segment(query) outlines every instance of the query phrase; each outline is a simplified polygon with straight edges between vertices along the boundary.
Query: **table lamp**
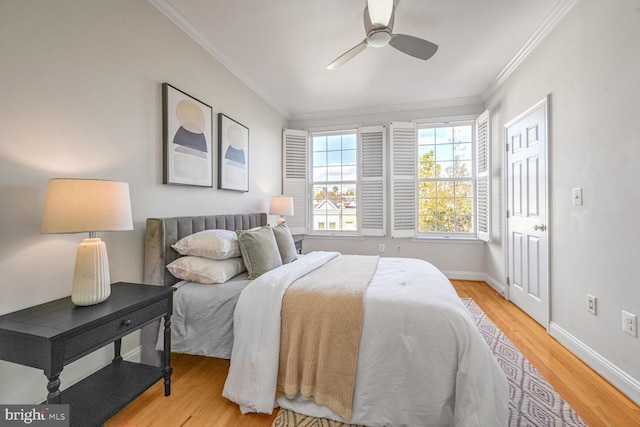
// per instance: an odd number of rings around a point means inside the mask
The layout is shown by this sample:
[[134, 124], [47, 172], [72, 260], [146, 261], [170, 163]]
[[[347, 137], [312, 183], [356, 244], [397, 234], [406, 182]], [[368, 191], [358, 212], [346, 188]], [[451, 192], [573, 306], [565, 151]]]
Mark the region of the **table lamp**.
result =
[[294, 215], [293, 197], [285, 196], [273, 196], [271, 199], [269, 211], [269, 215], [280, 215], [277, 223], [280, 224], [285, 221], [284, 216], [290, 216]]
[[111, 287], [106, 246], [102, 240], [96, 237], [97, 231], [116, 231], [133, 229], [132, 217], [128, 183], [104, 180], [60, 178], [49, 180], [41, 228], [41, 233], [77, 233], [88, 232], [90, 236], [80, 243], [77, 250], [71, 299], [75, 305], [86, 306], [97, 304], [107, 299], [111, 292]]

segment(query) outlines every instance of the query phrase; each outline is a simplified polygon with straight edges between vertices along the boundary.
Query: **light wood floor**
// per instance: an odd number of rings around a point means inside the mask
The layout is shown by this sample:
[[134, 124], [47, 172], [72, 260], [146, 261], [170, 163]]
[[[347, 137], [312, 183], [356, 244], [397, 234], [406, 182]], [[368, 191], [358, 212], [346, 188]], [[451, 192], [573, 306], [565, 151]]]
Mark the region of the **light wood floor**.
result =
[[[544, 329], [514, 305], [503, 298], [485, 283], [456, 280], [452, 282], [461, 297], [471, 297], [577, 412], [590, 427], [606, 426], [617, 427], [640, 426], [640, 408], [568, 351], [548, 334]], [[237, 406], [220, 396], [229, 365], [227, 360], [179, 354], [173, 354], [172, 359], [173, 372], [171, 397], [164, 397], [162, 381], [155, 385], [106, 423], [105, 427], [125, 426], [130, 427], [154, 426], [269, 427], [276, 415], [241, 415]]]

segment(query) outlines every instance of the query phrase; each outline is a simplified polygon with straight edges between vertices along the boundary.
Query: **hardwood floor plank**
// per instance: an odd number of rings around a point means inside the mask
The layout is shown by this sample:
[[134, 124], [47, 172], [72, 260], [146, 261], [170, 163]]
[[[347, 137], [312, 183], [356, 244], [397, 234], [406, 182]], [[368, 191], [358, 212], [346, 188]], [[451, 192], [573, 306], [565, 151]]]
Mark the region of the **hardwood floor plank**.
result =
[[[596, 427], [602, 426], [623, 427], [640, 426], [640, 407], [628, 398], [571, 353], [545, 331], [542, 327], [513, 304], [505, 299], [484, 282], [451, 280], [460, 297], [471, 297], [583, 419], [588, 425]], [[272, 415], [254, 414], [241, 415], [237, 405], [225, 399], [221, 395], [229, 364], [228, 360], [180, 354], [173, 354], [172, 359], [173, 372], [171, 397], [164, 397], [163, 385], [160, 381], [107, 422], [105, 427], [153, 427], [157, 426], [212, 427], [269, 427], [276, 415], [277, 409]]]
[[640, 407], [623, 394], [548, 334], [545, 329], [511, 302], [507, 301], [484, 282], [464, 281], [452, 281], [460, 297], [471, 297], [547, 380], [554, 388], [582, 418], [589, 426], [640, 426]]

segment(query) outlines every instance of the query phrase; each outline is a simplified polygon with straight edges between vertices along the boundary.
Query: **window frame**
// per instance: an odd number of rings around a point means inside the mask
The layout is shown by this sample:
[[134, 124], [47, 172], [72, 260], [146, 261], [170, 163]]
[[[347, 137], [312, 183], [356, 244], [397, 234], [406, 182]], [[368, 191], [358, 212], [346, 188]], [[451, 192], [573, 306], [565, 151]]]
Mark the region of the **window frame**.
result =
[[[308, 185], [308, 196], [307, 205], [309, 214], [308, 217], [308, 234], [318, 236], [361, 236], [361, 224], [358, 206], [360, 183], [358, 171], [360, 167], [360, 157], [359, 136], [358, 127], [348, 127], [346, 128], [339, 128], [316, 130], [309, 130], [308, 133]], [[314, 136], [334, 136], [338, 135], [342, 136], [351, 134], [355, 135], [355, 145], [354, 149], [356, 153], [355, 168], [355, 180], [342, 180], [338, 181], [334, 180], [320, 181], [314, 181], [314, 159], [313, 140]], [[325, 228], [322, 230], [315, 230], [314, 205], [314, 187], [317, 185], [325, 185], [327, 189], [334, 185], [353, 185], [356, 190], [356, 230], [342, 230], [332, 229], [328, 218], [324, 222]], [[341, 208], [340, 217], [340, 221], [342, 224], [342, 212], [343, 208]], [[341, 152], [345, 150], [341, 148]], [[327, 149], [326, 152], [331, 151]]]
[[[339, 237], [389, 236], [393, 238], [410, 238], [416, 241], [467, 241], [490, 242], [491, 230], [491, 164], [490, 111], [486, 110], [479, 115], [474, 114], [413, 120], [409, 122], [389, 122], [385, 125], [366, 126], [347, 124], [303, 130], [283, 129], [283, 195], [293, 196], [296, 215], [287, 220], [293, 233], [322, 237]], [[472, 126], [473, 209], [472, 224], [475, 231], [471, 233], [450, 233], [418, 232], [418, 126], [427, 125], [449, 124], [470, 122]], [[357, 216], [357, 231], [333, 231], [323, 230], [313, 231], [312, 194], [313, 185], [311, 155], [312, 157], [311, 135], [326, 133], [342, 134], [355, 131], [357, 140], [356, 150], [357, 166], [356, 184]]]
[[[415, 234], [415, 239], [443, 239], [462, 240], [477, 239], [478, 235], [476, 226], [477, 218], [477, 172], [476, 165], [477, 157], [476, 148], [477, 144], [476, 137], [476, 117], [457, 117], [447, 121], [439, 120], [432, 120], [416, 121], [416, 133], [415, 137], [416, 159], [416, 175], [415, 179], [416, 187], [415, 199], [416, 207]], [[419, 176], [420, 164], [420, 157], [419, 153], [420, 145], [420, 138], [419, 134], [421, 129], [453, 128], [457, 126], [470, 126], [471, 141], [467, 142], [471, 144], [471, 159], [467, 160], [471, 163], [471, 177], [444, 177], [422, 178]], [[420, 231], [420, 191], [419, 187], [421, 182], [452, 182], [467, 182], [471, 184], [471, 188], [469, 192], [471, 199], [472, 211], [470, 220], [471, 224], [471, 231], [467, 232], [463, 232], [451, 231], [447, 232], [437, 231]], [[452, 149], [456, 149], [453, 141], [453, 145]], [[434, 143], [434, 147], [437, 147], [437, 143]], [[455, 158], [451, 160], [455, 162]]]
[[[409, 122], [389, 122], [389, 174], [390, 236], [394, 238], [411, 238], [417, 241], [473, 241], [490, 242], [491, 230], [490, 202], [491, 198], [491, 142], [490, 137], [491, 115], [488, 109], [478, 115], [474, 114], [436, 117], [427, 119], [415, 119]], [[460, 122], [474, 122], [475, 126], [473, 150], [475, 150], [473, 163], [475, 167], [474, 219], [475, 235], [462, 235], [455, 233], [448, 235], [430, 235], [426, 232], [418, 234], [418, 184], [418, 148], [417, 133], [418, 125]], [[482, 186], [478, 185], [482, 180]]]

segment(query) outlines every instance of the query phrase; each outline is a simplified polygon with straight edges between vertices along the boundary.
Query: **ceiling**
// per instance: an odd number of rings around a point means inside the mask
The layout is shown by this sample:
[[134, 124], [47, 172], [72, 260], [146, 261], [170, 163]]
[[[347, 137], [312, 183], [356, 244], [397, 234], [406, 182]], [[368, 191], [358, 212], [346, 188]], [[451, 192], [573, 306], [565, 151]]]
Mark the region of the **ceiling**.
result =
[[148, 0], [289, 120], [346, 114], [424, 108], [432, 106], [481, 103], [556, 24], [576, 0], [396, 0], [394, 33], [402, 33], [426, 39], [440, 46], [431, 60], [423, 61], [406, 55], [389, 46], [378, 48], [369, 47], [337, 70], [329, 71], [325, 67], [337, 57], [364, 40], [363, 15], [367, 0]]

